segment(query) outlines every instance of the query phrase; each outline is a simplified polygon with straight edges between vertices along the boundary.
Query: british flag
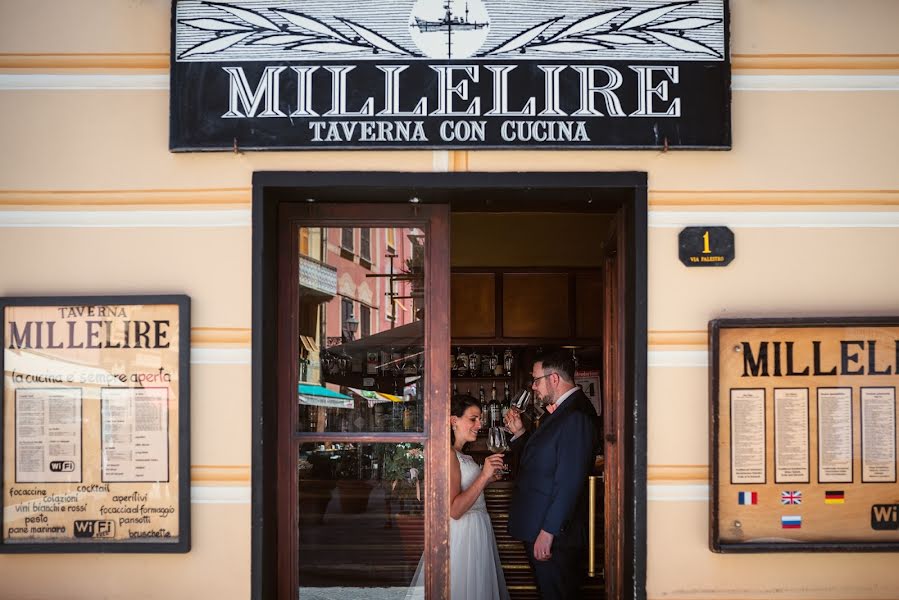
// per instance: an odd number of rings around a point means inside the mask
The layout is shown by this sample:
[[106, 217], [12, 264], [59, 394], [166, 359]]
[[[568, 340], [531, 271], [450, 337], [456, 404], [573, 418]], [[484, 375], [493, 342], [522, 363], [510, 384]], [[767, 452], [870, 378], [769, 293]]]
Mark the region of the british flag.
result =
[[802, 491], [783, 491], [781, 494], [781, 500], [782, 504], [786, 505], [795, 504], [802, 504]]

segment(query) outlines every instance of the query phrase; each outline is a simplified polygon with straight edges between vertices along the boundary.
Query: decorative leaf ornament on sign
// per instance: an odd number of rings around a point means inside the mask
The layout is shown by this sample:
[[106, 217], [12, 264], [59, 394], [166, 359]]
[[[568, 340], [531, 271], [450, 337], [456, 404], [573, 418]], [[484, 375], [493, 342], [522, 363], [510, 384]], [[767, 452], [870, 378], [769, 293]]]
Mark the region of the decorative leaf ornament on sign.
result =
[[[172, 149], [260, 148], [353, 147], [385, 146], [518, 147], [534, 145], [558, 147], [727, 148], [730, 144], [730, 105], [727, 7], [724, 0], [541, 1], [437, 0], [358, 0], [351, 3], [307, 0], [247, 0], [232, 2], [175, 1], [173, 21], [173, 85], [174, 96], [190, 95], [198, 74], [214, 88], [205, 88], [229, 104], [215, 116], [207, 95], [202, 105], [191, 104], [190, 113], [173, 104]], [[207, 133], [223, 127], [223, 135], [204, 140], [183, 131], [194, 124]], [[344, 123], [307, 123], [303, 117], [323, 117]], [[227, 121], [212, 123], [214, 119], [252, 119], [251, 126]], [[349, 124], [346, 119], [372, 119], [373, 125]], [[258, 119], [285, 118], [278, 126]], [[447, 124], [429, 117], [452, 117]], [[502, 117], [520, 117], [514, 122], [502, 122]], [[707, 132], [694, 134], [706, 121]], [[360, 98], [356, 105], [340, 97]]]
[[498, 57], [512, 53], [545, 52], [563, 58], [582, 57], [581, 53], [607, 50], [620, 52], [633, 45], [662, 45], [684, 54], [699, 54], [721, 58], [721, 51], [703, 43], [705, 36], [690, 37], [689, 33], [721, 23], [723, 18], [694, 17], [670, 18], [672, 14], [698, 4], [695, 0], [673, 2], [646, 9], [618, 8], [574, 19], [562, 14], [528, 27], [490, 49], [482, 49], [490, 29], [490, 20], [483, 0], [417, 0], [410, 15], [409, 34], [414, 44], [412, 51], [384, 34], [341, 15], [319, 18], [278, 7], [261, 5], [253, 10], [223, 3], [203, 2], [199, 4], [220, 12], [220, 16], [179, 19], [178, 23], [208, 33], [207, 38], [179, 53], [179, 60], [201, 55], [208, 57], [239, 45], [243, 48], [242, 60], [253, 59], [253, 53], [267, 47], [278, 47], [289, 59], [311, 53], [322, 55], [364, 51], [374, 55], [385, 53], [408, 57], [437, 58]]

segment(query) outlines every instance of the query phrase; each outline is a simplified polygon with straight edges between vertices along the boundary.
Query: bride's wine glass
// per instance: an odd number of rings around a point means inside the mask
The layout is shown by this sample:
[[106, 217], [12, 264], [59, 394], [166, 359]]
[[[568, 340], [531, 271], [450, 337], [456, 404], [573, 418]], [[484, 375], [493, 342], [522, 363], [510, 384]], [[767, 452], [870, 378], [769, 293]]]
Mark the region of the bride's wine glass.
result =
[[[495, 426], [491, 426], [488, 431], [487, 444], [488, 449], [491, 453], [498, 454], [506, 453], [509, 449], [507, 434], [503, 427]], [[504, 463], [503, 468], [498, 472], [504, 476], [509, 474], [510, 470], [508, 465]]]

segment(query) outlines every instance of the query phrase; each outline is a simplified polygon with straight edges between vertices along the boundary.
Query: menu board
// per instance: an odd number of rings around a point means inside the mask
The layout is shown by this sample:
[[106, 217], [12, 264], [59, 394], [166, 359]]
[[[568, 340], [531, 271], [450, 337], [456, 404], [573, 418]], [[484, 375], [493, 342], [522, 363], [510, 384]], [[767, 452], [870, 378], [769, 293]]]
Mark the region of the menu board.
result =
[[188, 552], [190, 547], [189, 448], [189, 299], [185, 296], [126, 296], [118, 297], [0, 298], [3, 325], [0, 358], [4, 375], [0, 450], [2, 454], [2, 496], [0, 500], [0, 552]]
[[899, 317], [879, 318], [787, 319], [725, 319], [710, 322], [710, 409], [712, 500], [710, 507], [710, 547], [717, 552], [808, 551], [899, 551], [899, 484], [897, 480], [897, 388], [899, 384]]

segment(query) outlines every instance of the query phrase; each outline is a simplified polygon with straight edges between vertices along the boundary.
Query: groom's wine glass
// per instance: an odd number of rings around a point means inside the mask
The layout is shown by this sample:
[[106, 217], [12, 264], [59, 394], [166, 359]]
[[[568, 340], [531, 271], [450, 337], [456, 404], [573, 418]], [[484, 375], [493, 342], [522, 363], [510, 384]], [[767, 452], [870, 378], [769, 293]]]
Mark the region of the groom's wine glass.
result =
[[529, 409], [533, 401], [532, 391], [523, 388], [516, 396], [515, 399], [511, 402], [510, 407], [520, 413], [524, 413]]
[[[509, 446], [506, 432], [503, 427], [495, 426], [491, 426], [488, 431], [487, 444], [488, 450], [495, 454], [501, 454], [509, 451]], [[498, 472], [504, 476], [509, 474], [510, 470], [508, 465], [504, 463], [503, 468]]]

